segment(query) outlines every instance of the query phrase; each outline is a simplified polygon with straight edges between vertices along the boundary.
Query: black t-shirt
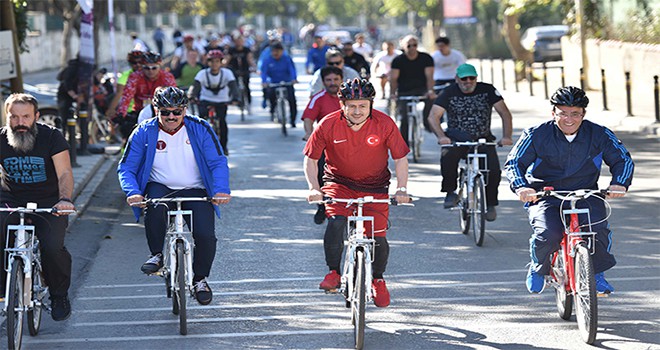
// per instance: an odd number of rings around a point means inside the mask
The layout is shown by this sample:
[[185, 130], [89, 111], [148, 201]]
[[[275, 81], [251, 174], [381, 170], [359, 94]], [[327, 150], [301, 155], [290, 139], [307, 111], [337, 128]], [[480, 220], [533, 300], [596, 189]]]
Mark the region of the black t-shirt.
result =
[[243, 73], [249, 73], [249, 65], [248, 56], [251, 52], [249, 48], [245, 47], [239, 49], [232, 47], [228, 50], [228, 54], [232, 57], [229, 63], [229, 67], [236, 73], [240, 72]]
[[428, 89], [425, 72], [425, 68], [430, 67], [434, 67], [434, 62], [431, 56], [419, 51], [417, 59], [411, 60], [404, 54], [399, 55], [393, 59], [391, 67], [393, 69], [399, 69], [398, 87], [396, 91], [400, 94], [414, 91], [423, 93]]
[[457, 84], [453, 84], [446, 88], [435, 101], [434, 103], [442, 107], [447, 111], [448, 119], [447, 129], [454, 129], [469, 133], [475, 139], [484, 137], [488, 139], [491, 135], [490, 129], [492, 109], [493, 105], [503, 99], [501, 95], [493, 85], [485, 83], [478, 82], [474, 92], [470, 94], [464, 94], [460, 89]]
[[19, 154], [8, 144], [6, 127], [0, 129], [0, 162], [6, 173], [5, 179], [10, 191], [3, 189], [0, 193], [0, 202], [15, 205], [24, 205], [28, 202], [36, 202], [39, 207], [45, 206], [47, 207], [56, 204], [59, 198], [59, 189], [57, 176], [52, 156], [69, 149], [69, 145], [60, 131], [47, 125], [37, 123], [38, 133], [33, 150], [26, 154]]

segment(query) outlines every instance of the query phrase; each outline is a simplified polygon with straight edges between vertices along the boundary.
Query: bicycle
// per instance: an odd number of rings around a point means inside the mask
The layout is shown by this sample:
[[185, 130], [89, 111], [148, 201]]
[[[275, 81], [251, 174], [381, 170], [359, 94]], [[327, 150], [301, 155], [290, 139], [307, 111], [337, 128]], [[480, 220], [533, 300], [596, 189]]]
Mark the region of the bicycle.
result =
[[375, 249], [375, 240], [372, 233], [371, 237], [365, 236], [365, 222], [371, 222], [371, 227], [374, 227], [374, 216], [363, 216], [363, 205], [370, 203], [386, 203], [390, 205], [402, 205], [415, 206], [411, 203], [398, 204], [395, 198], [381, 199], [375, 199], [372, 195], [359, 198], [351, 199], [328, 198], [321, 201], [310, 202], [315, 204], [346, 203], [347, 208], [353, 205], [357, 206], [355, 216], [348, 216], [347, 231], [347, 244], [344, 257], [340, 288], [334, 292], [342, 294], [346, 300], [346, 307], [351, 309], [351, 321], [354, 327], [354, 337], [356, 349], [362, 349], [364, 345], [365, 317], [366, 303], [374, 298], [370, 285], [373, 278], [371, 265], [374, 261]]
[[413, 159], [413, 162], [418, 163], [421, 156], [421, 147], [423, 140], [423, 118], [417, 107], [421, 100], [426, 99], [426, 96], [400, 96], [397, 98], [398, 102], [405, 101], [407, 108], [406, 116], [407, 118], [407, 124], [404, 124], [404, 116], [400, 116], [400, 120], [402, 131], [407, 133]]
[[243, 75], [239, 73], [236, 77], [238, 84], [239, 97], [238, 99], [239, 103], [239, 107], [241, 114], [241, 121], [245, 121], [246, 115], [250, 113], [250, 107], [248, 101], [248, 91], [243, 80]]
[[[35, 233], [35, 226], [26, 224], [25, 214], [56, 213], [67, 214], [74, 213], [75, 210], [58, 210], [54, 208], [38, 208], [36, 203], [27, 203], [26, 207], [12, 208], [0, 208], [0, 212], [19, 213], [19, 224], [7, 226], [7, 240], [4, 251], [7, 256], [7, 281], [4, 308], [2, 314], [7, 316], [6, 323], [8, 342], [8, 349], [20, 349], [22, 344], [24, 313], [27, 313], [27, 319], [28, 329], [31, 336], [36, 336], [40, 329], [43, 310], [49, 308], [43, 300], [48, 292], [42, 272], [39, 241]], [[9, 247], [10, 238], [13, 234], [14, 238], [13, 247]]]
[[[537, 198], [550, 196], [560, 199], [561, 217], [564, 228], [564, 234], [559, 250], [551, 255], [551, 272], [546, 278], [546, 283], [555, 288], [556, 303], [559, 316], [565, 320], [569, 320], [574, 306], [575, 306], [576, 319], [581, 337], [586, 344], [592, 344], [596, 338], [598, 313], [597, 308], [597, 293], [592, 260], [591, 256], [595, 249], [595, 237], [596, 233], [591, 230], [592, 226], [603, 222], [608, 219], [611, 213], [611, 206], [602, 196], [612, 192], [605, 190], [592, 190], [556, 191], [551, 187], [545, 187], [542, 191], [536, 193]], [[605, 204], [607, 215], [602, 220], [592, 223], [589, 208], [576, 208], [577, 201], [584, 200], [592, 196], [601, 199]], [[570, 201], [570, 209], [564, 209], [564, 204]], [[585, 219], [584, 224], [580, 224], [579, 218]]]
[[[131, 205], [138, 206], [145, 206], [166, 205], [170, 203], [176, 203], [176, 210], [172, 210], [168, 205], [168, 228], [166, 233], [163, 260], [163, 267], [153, 275], [164, 277], [167, 297], [172, 299], [172, 313], [179, 316], [179, 331], [181, 335], [187, 335], [187, 303], [186, 294], [193, 295], [193, 277], [192, 264], [194, 245], [192, 234], [192, 210], [182, 210], [182, 203], [192, 201], [211, 201], [216, 198], [208, 197], [168, 197], [164, 198], [150, 198]], [[186, 215], [188, 219], [188, 230], [184, 229], [184, 223]]]
[[268, 84], [268, 88], [274, 89], [276, 96], [276, 104], [274, 108], [274, 120], [277, 120], [281, 125], [281, 129], [284, 136], [287, 136], [286, 119], [287, 121], [288, 110], [287, 106], [288, 102], [288, 87], [293, 86], [293, 83], [287, 82], [281, 82], [279, 83], [272, 83]]
[[441, 148], [448, 147], [469, 147], [470, 150], [466, 157], [459, 167], [459, 182], [458, 195], [459, 201], [456, 207], [459, 211], [461, 230], [463, 234], [468, 234], [471, 226], [476, 246], [482, 246], [485, 234], [486, 210], [486, 198], [485, 187], [487, 183], [488, 176], [487, 155], [479, 152], [479, 147], [486, 146], [494, 146], [498, 143], [491, 142], [487, 142], [486, 139], [480, 139], [476, 142], [455, 142], [450, 145], [441, 145]]

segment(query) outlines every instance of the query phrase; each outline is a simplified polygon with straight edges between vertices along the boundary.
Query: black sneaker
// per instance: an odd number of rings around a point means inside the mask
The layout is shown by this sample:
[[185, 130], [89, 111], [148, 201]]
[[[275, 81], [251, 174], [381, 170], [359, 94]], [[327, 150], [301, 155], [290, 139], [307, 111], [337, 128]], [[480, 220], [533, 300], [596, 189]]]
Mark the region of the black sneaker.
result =
[[208, 283], [205, 278], [201, 280], [196, 282], [195, 282], [193, 287], [195, 296], [199, 304], [204, 305], [208, 305], [212, 300], [213, 295]]
[[495, 206], [487, 206], [486, 219], [487, 221], [491, 222], [496, 220], [497, 216], [497, 214]]
[[446, 209], [455, 207], [458, 204], [459, 198], [457, 194], [453, 192], [448, 192], [446, 195], [444, 202], [444, 208]]
[[67, 295], [63, 296], [50, 296], [51, 304], [51, 316], [54, 321], [63, 321], [69, 318], [71, 314], [71, 307], [70, 302]]
[[142, 265], [141, 270], [146, 274], [153, 274], [160, 270], [163, 266], [163, 258], [162, 253], [157, 253], [157, 254], [150, 256], [150, 258]]
[[314, 220], [315, 224], [320, 225], [324, 222], [326, 218], [325, 211], [325, 207], [323, 204], [319, 204], [318, 207], [317, 211], [314, 216]]

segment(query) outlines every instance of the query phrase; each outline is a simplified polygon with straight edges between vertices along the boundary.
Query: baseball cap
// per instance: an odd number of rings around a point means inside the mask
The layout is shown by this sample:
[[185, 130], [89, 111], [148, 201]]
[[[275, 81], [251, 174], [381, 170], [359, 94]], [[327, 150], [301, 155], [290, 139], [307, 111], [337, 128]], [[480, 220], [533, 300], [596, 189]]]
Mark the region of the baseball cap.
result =
[[456, 71], [456, 75], [460, 78], [462, 78], [470, 76], [474, 76], [474, 77], [478, 76], [478, 75], [474, 66], [470, 64], [464, 63], [458, 67]]

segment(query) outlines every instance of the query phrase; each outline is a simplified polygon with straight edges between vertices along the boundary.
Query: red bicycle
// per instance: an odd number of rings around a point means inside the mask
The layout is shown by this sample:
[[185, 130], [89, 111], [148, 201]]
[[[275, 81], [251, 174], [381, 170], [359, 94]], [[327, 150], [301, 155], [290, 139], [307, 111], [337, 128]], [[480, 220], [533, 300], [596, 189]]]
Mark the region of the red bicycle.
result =
[[[583, 341], [589, 344], [593, 343], [596, 336], [598, 315], [596, 286], [592, 258], [595, 248], [595, 237], [596, 233], [592, 231], [592, 226], [603, 222], [608, 219], [611, 213], [611, 207], [604, 197], [609, 193], [615, 193], [608, 190], [590, 190], [556, 191], [551, 187], [545, 187], [542, 192], [537, 192], [536, 197], [545, 197], [552, 196], [561, 200], [561, 217], [564, 228], [564, 236], [561, 242], [559, 250], [554, 253], [551, 258], [552, 265], [550, 273], [546, 278], [546, 283], [555, 288], [556, 303], [559, 315], [563, 320], [569, 320], [574, 306], [579, 330]], [[596, 222], [592, 223], [589, 208], [576, 208], [577, 201], [585, 200], [593, 196], [600, 199], [604, 202], [606, 209], [606, 216]], [[564, 203], [570, 203], [570, 209], [564, 209]], [[579, 224], [581, 219], [584, 224]]]

